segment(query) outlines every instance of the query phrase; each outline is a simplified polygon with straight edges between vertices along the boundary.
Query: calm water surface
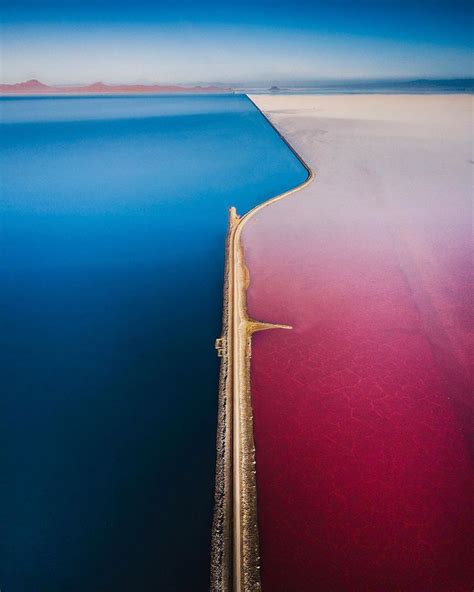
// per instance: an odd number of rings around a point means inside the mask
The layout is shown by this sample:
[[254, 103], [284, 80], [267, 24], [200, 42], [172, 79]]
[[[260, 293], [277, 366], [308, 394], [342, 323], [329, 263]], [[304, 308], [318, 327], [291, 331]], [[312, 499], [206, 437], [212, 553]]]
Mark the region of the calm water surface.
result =
[[127, 590], [193, 591], [208, 590], [209, 543], [212, 509], [218, 362], [212, 344], [220, 329], [224, 243], [228, 205], [235, 205], [241, 213], [260, 202], [305, 180], [306, 170], [245, 96], [125, 97], [9, 98], [0, 100], [1, 117], [0, 338], [2, 349], [0, 415], [0, 588], [6, 592], [103, 592]]

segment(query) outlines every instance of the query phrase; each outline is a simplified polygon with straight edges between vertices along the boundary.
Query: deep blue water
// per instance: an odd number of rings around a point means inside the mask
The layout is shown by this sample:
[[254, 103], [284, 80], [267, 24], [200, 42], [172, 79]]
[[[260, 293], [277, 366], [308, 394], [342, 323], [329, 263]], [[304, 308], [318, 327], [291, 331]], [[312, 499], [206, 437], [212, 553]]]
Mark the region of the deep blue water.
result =
[[212, 342], [220, 334], [224, 248], [228, 207], [235, 204], [240, 212], [305, 180], [307, 171], [245, 96], [157, 96], [153, 97], [1, 98], [1, 119], [0, 336], [1, 348], [0, 447], [0, 588], [6, 592], [207, 591], [213, 494], [218, 363]]

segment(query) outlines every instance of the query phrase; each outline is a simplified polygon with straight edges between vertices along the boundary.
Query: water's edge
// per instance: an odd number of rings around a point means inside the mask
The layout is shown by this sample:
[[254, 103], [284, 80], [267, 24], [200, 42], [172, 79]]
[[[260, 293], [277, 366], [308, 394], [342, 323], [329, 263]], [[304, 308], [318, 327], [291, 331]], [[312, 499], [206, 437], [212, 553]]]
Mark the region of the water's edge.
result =
[[250, 364], [252, 334], [257, 331], [289, 327], [261, 322], [250, 318], [247, 313], [246, 292], [249, 280], [241, 238], [245, 224], [261, 210], [296, 193], [311, 183], [314, 178], [314, 172], [247, 94], [249, 100], [297, 158], [307, 171], [307, 178], [300, 184], [256, 206], [239, 218], [235, 208], [230, 208], [228, 232], [226, 242], [222, 333], [216, 344], [221, 360], [218, 405], [215, 505], [212, 535], [211, 568], [211, 592], [257, 592], [261, 589], [255, 456], [251, 399]]

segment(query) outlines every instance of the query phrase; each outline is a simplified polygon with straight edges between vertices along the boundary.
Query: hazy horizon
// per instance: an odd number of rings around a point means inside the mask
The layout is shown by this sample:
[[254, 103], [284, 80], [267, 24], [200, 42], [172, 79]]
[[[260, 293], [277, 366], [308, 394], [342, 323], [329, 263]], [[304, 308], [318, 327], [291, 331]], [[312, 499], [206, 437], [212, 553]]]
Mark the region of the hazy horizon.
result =
[[324, 78], [300, 80], [277, 80], [273, 79], [263, 80], [250, 80], [245, 82], [237, 80], [225, 83], [218, 80], [202, 80], [191, 83], [184, 82], [179, 80], [163, 83], [158, 80], [143, 79], [137, 80], [110, 82], [106, 79], [99, 79], [79, 80], [74, 82], [66, 83], [62, 82], [54, 83], [47, 83], [44, 79], [33, 78], [18, 80], [7, 84], [17, 84], [34, 81], [51, 86], [61, 87], [80, 86], [86, 86], [99, 83], [112, 86], [115, 85], [158, 85], [168, 86], [179, 85], [186, 86], [201, 85], [229, 87], [233, 88], [267, 86], [272, 85], [294, 87], [309, 87], [327, 84], [341, 85], [348, 84], [363, 84], [380, 83], [429, 82], [474, 81], [474, 76], [432, 77], [379, 77], [375, 78], [371, 77], [347, 78]]

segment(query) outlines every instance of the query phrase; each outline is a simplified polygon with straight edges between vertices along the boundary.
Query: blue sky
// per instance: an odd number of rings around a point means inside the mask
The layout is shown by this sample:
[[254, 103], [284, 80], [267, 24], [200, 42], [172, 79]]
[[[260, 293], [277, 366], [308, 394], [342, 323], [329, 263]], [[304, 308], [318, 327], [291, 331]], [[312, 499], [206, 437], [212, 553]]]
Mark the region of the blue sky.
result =
[[220, 2], [210, 0], [170, 2], [140, 0], [92, 1], [2, 0], [1, 79], [8, 83], [36, 77], [48, 83], [77, 83], [101, 80], [108, 82], [157, 82], [164, 83], [231, 82], [242, 83], [307, 81], [321, 79], [400, 77], [455, 77], [472, 76], [473, 27], [471, 2], [460, 0], [380, 0], [376, 1], [316, 0], [272, 0]]

